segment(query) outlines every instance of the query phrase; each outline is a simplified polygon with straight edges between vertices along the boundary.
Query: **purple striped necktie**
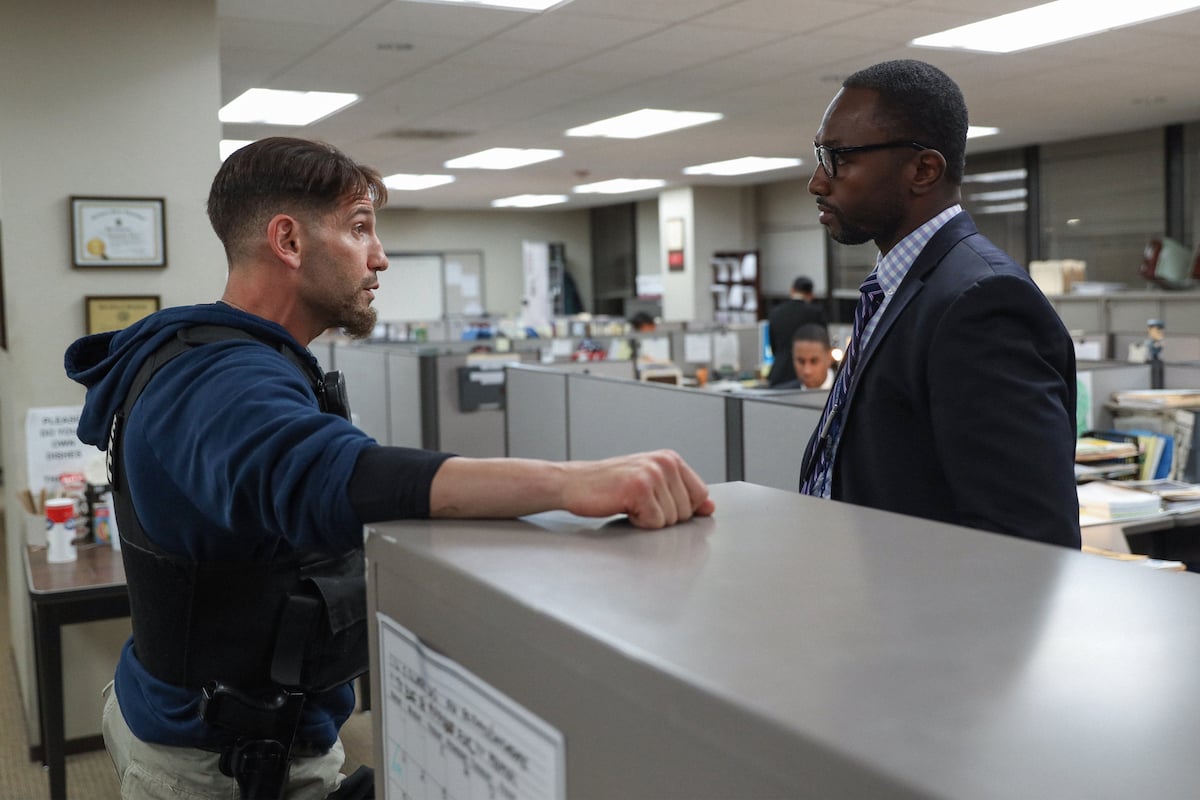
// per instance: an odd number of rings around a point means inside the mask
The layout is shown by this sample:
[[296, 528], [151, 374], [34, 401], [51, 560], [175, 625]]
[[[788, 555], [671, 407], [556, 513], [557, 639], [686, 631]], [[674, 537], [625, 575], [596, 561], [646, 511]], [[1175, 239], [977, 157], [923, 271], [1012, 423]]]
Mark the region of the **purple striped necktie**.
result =
[[841, 419], [849, 386], [853, 378], [860, 350], [860, 341], [867, 324], [881, 304], [885, 294], [878, 280], [877, 272], [873, 270], [860, 286], [860, 298], [855, 310], [852, 334], [842, 365], [838, 372], [817, 428], [820, 433], [813, 455], [814, 463], [800, 489], [801, 494], [824, 496], [826, 487], [831, 479], [831, 469], [834, 450], [840, 433]]

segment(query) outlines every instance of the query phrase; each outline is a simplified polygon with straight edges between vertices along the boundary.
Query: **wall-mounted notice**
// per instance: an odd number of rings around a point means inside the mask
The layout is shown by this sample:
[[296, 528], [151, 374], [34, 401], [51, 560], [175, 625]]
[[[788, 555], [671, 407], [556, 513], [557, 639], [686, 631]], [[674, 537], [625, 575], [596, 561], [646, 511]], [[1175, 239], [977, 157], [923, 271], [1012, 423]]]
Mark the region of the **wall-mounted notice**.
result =
[[76, 430], [83, 408], [78, 406], [28, 408], [26, 416], [26, 451], [28, 488], [35, 499], [44, 489], [48, 496], [54, 496], [54, 492], [61, 489], [60, 478], [63, 473], [90, 473], [92, 464], [99, 464], [102, 472], [104, 455], [96, 447], [82, 443], [76, 436]]
[[564, 738], [560, 732], [452, 660], [426, 649], [414, 634], [383, 614], [378, 615], [382, 693], [385, 700], [382, 711], [383, 751], [387, 776], [385, 797], [389, 800], [563, 800], [566, 795]]

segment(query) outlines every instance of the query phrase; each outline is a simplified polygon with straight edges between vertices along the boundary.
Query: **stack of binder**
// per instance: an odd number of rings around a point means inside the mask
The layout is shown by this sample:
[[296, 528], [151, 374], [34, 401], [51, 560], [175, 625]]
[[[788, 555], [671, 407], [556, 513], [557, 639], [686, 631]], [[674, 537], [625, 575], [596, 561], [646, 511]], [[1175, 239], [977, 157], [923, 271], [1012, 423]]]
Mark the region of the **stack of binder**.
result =
[[1076, 479], [1080, 481], [1127, 477], [1134, 478], [1139, 477], [1141, 449], [1139, 438], [1135, 435], [1123, 432], [1107, 431], [1089, 431], [1078, 439], [1076, 445], [1075, 471]]

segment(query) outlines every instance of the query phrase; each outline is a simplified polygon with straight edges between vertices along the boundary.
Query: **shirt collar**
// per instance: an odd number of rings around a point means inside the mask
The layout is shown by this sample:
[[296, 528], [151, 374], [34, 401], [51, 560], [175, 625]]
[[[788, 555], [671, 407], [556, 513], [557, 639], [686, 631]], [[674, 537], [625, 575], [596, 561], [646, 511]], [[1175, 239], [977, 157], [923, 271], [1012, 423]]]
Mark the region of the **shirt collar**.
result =
[[921, 225], [901, 240], [885, 255], [881, 255], [877, 258], [876, 267], [877, 278], [885, 294], [890, 296], [898, 287], [918, 256], [936, 232], [951, 219], [963, 210], [960, 204], [954, 204]]

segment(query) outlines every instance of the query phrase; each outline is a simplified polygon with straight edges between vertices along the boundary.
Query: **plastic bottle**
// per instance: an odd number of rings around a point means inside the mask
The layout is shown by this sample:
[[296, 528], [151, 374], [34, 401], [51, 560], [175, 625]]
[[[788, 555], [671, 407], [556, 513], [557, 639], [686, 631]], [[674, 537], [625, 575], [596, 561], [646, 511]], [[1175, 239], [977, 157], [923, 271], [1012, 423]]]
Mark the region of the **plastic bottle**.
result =
[[121, 542], [117, 522], [115, 508], [111, 492], [105, 492], [101, 497], [101, 502], [109, 509], [108, 524], [110, 538], [109, 542], [115, 552], [120, 552], [121, 548]]
[[53, 498], [46, 501], [45, 510], [48, 530], [47, 537], [48, 548], [47, 559], [48, 563], [63, 563], [75, 561], [78, 557], [74, 543], [75, 535], [75, 501], [71, 498]]

